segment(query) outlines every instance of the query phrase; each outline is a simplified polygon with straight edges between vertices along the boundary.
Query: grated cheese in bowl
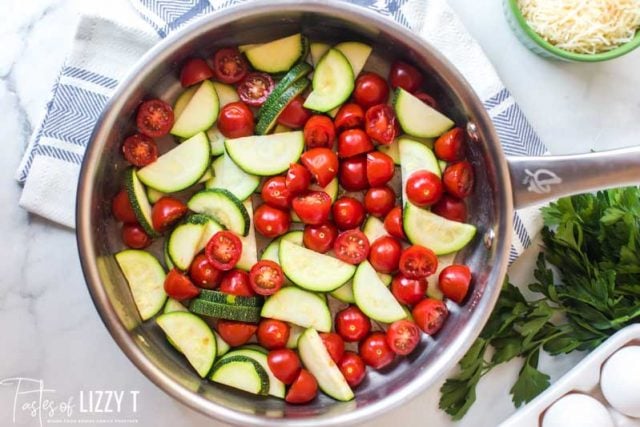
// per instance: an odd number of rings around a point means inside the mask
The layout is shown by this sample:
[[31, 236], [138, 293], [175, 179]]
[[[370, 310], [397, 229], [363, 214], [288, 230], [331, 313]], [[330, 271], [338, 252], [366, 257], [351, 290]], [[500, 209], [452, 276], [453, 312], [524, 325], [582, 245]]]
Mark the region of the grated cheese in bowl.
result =
[[548, 42], [560, 49], [582, 54], [595, 54], [610, 51], [632, 40], [640, 27], [640, 0], [518, 0], [518, 4], [523, 16], [531, 28]]

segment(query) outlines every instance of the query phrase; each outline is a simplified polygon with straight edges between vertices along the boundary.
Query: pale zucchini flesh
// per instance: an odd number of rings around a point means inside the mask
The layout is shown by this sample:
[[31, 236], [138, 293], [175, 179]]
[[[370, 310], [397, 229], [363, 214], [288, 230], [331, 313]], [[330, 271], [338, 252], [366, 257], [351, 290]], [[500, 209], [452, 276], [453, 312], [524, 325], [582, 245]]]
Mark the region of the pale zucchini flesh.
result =
[[167, 298], [164, 288], [165, 272], [160, 263], [154, 256], [147, 252], [140, 250], [129, 249], [119, 252], [114, 256], [130, 288], [134, 302], [142, 319], [146, 320], [152, 317], [162, 309]]
[[353, 291], [356, 304], [367, 316], [374, 320], [386, 323], [390, 323], [405, 318], [406, 315], [402, 307], [387, 287], [378, 276], [376, 272], [368, 261], [363, 261], [359, 266], [355, 274], [353, 281]]
[[331, 332], [332, 320], [331, 313], [325, 299], [314, 293], [299, 288], [294, 286], [288, 286], [281, 289], [266, 300], [261, 313], [262, 317], [276, 319], [288, 322], [305, 328], [310, 327], [322, 332]]
[[213, 188], [220, 188], [228, 190], [240, 200], [246, 200], [256, 189], [260, 183], [259, 177], [247, 173], [238, 167], [235, 163], [226, 153], [212, 161], [213, 177], [205, 183], [205, 187], [210, 189]]
[[146, 190], [139, 178], [139, 171], [136, 172], [132, 167], [126, 171], [125, 180], [125, 186], [130, 204], [140, 225], [142, 226], [146, 233], [153, 237], [157, 237], [160, 235], [155, 230], [152, 224], [152, 207], [148, 199]]
[[254, 360], [261, 365], [266, 372], [269, 378], [269, 387], [268, 394], [277, 398], [284, 399], [285, 395], [285, 384], [276, 377], [268, 366], [267, 355], [259, 350], [248, 347], [244, 347], [239, 349], [231, 351], [224, 356], [222, 360], [227, 357], [242, 356], [248, 357]]
[[296, 163], [300, 157], [304, 148], [304, 139], [302, 131], [294, 131], [294, 132], [229, 139], [225, 141], [225, 151], [237, 165], [247, 173], [262, 176], [276, 175], [288, 170], [291, 163]]
[[354, 76], [357, 77], [364, 67], [372, 51], [372, 47], [363, 43], [351, 41], [352, 42], [343, 42], [336, 45], [335, 49], [339, 50], [348, 60], [352, 68]]
[[268, 394], [269, 386], [269, 377], [263, 367], [256, 361], [252, 358], [239, 355], [238, 356], [222, 358], [214, 365], [210, 378], [212, 381], [232, 387], [253, 394], [260, 395], [264, 395]]
[[250, 218], [246, 209], [240, 200], [227, 190], [221, 189], [207, 189], [194, 194], [187, 203], [188, 208], [194, 212], [201, 213], [211, 216], [221, 225], [225, 228], [242, 236], [246, 236], [249, 231]]
[[175, 122], [170, 132], [173, 135], [183, 138], [189, 138], [208, 129], [214, 124], [217, 119], [220, 107], [217, 93], [212, 82], [208, 80], [204, 80], [190, 98], [180, 113], [180, 115], [175, 117]]
[[424, 144], [409, 137], [402, 137], [398, 139], [398, 147], [401, 166], [402, 188], [402, 197], [403, 203], [409, 202], [406, 195], [406, 183], [410, 176], [416, 172], [422, 170], [431, 172], [440, 177], [441, 173], [437, 158], [431, 149]]
[[398, 121], [403, 131], [412, 136], [418, 137], [429, 138], [437, 137], [449, 130], [456, 124], [453, 121], [438, 111], [434, 109], [413, 95], [402, 88], [398, 88], [394, 100], [394, 107]]
[[246, 271], [250, 270], [252, 266], [256, 264], [258, 260], [257, 255], [257, 245], [255, 231], [253, 224], [253, 209], [251, 199], [247, 199], [243, 204], [250, 217], [249, 230], [247, 236], [239, 236], [242, 244], [242, 250], [240, 258], [236, 266], [236, 268]]
[[251, 65], [257, 70], [273, 74], [278, 73], [286, 72], [299, 60], [305, 51], [303, 37], [300, 33], [255, 46], [248, 49], [244, 52]]
[[327, 112], [339, 106], [348, 99], [354, 88], [354, 83], [355, 79], [352, 67], [346, 57], [338, 49], [330, 49], [320, 60], [315, 69], [312, 84], [313, 89], [305, 101], [304, 106], [309, 109], [321, 112]]

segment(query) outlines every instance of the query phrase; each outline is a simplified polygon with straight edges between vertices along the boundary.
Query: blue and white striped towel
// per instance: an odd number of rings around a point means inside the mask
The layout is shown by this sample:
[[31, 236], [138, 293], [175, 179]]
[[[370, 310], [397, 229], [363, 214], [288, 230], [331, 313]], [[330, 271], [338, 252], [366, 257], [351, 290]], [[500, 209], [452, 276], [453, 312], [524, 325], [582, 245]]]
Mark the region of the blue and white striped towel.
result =
[[[43, 121], [33, 136], [17, 174], [17, 180], [25, 185], [19, 204], [28, 210], [70, 227], [74, 227], [75, 190], [82, 157], [94, 124], [109, 97], [132, 64], [157, 41], [198, 17], [249, 0], [130, 0], [129, 4], [121, 0], [121, 4], [113, 1], [81, 19], [72, 53], [63, 68], [56, 84]], [[483, 101], [496, 126], [507, 155], [541, 155], [546, 149], [501, 81], [480, 47], [470, 35], [444, 0], [354, 0], [353, 2], [372, 9], [414, 30], [436, 47], [461, 71]], [[513, 261], [531, 242], [541, 225], [538, 215], [531, 211], [518, 211], [515, 215], [515, 237], [510, 256]]]

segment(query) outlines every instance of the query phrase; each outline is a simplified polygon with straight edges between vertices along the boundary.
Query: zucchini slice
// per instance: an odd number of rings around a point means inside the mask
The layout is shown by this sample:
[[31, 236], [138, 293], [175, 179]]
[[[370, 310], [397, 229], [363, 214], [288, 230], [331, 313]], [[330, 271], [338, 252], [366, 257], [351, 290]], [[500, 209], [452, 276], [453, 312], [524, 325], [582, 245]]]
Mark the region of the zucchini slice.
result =
[[267, 134], [276, 124], [278, 118], [295, 97], [301, 94], [307, 87], [310, 83], [309, 79], [303, 78], [291, 84], [273, 103], [262, 107], [260, 117], [255, 129], [256, 134], [261, 135]]
[[189, 310], [194, 313], [205, 316], [223, 319], [247, 322], [256, 322], [260, 321], [260, 308], [247, 306], [233, 305], [213, 302], [199, 298], [197, 298], [192, 300], [189, 306]]
[[437, 158], [431, 149], [421, 142], [408, 137], [402, 137], [398, 139], [398, 147], [401, 167], [402, 187], [402, 199], [404, 203], [408, 202], [406, 195], [406, 182], [413, 173], [421, 170], [425, 170], [433, 173], [440, 177], [441, 173]]
[[253, 211], [251, 199], [249, 197], [243, 204], [250, 218], [248, 235], [244, 236], [239, 236], [242, 244], [242, 250], [240, 258], [235, 267], [248, 272], [258, 261], [257, 252], [257, 243], [255, 233], [255, 229], [253, 225]]
[[163, 244], [163, 257], [166, 269], [169, 270], [173, 269], [175, 266], [169, 254], [168, 249], [168, 239], [165, 238]]
[[213, 367], [210, 377], [212, 381], [254, 394], [259, 395], [267, 395], [269, 390], [269, 376], [263, 367], [256, 361], [252, 358], [244, 356], [238, 355], [231, 357], [225, 357], [219, 360]]
[[376, 217], [370, 215], [367, 219], [365, 223], [363, 228], [363, 232], [371, 244], [379, 238], [384, 236], [388, 236], [389, 234], [386, 230], [382, 221]]
[[230, 345], [214, 330], [214, 334], [216, 339], [217, 351], [217, 356], [220, 357], [226, 354], [230, 349]]
[[245, 346], [227, 354], [222, 360], [229, 357], [244, 356], [253, 359], [263, 367], [269, 378], [269, 387], [268, 394], [281, 399], [285, 398], [285, 384], [275, 376], [269, 367], [268, 363], [266, 350], [259, 347], [261, 350], [251, 346]]
[[291, 323], [289, 323], [290, 328], [290, 332], [288, 341], [286, 345], [286, 348], [295, 349], [298, 347], [298, 342], [299, 338], [305, 330], [305, 328]]
[[141, 182], [138, 175], [140, 171], [136, 172], [132, 167], [125, 172], [125, 186], [130, 203], [138, 221], [148, 235], [152, 237], [158, 237], [160, 234], [153, 228], [151, 215], [152, 211], [152, 207], [148, 199], [146, 191], [144, 186]]
[[402, 129], [411, 136], [428, 138], [437, 137], [444, 133], [455, 125], [453, 121], [438, 111], [434, 109], [404, 89], [398, 88], [393, 102], [398, 121]]
[[317, 65], [319, 61], [324, 55], [331, 47], [329, 44], [318, 42], [310, 42], [310, 47], [311, 61], [313, 65]]
[[332, 325], [331, 313], [324, 298], [312, 292], [307, 291], [294, 286], [289, 286], [279, 290], [266, 300], [261, 312], [261, 317], [276, 319], [292, 323], [299, 326], [306, 327], [310, 327], [322, 332], [330, 332]]
[[372, 51], [372, 47], [363, 43], [351, 41], [352, 42], [343, 42], [334, 46], [334, 48], [340, 51], [348, 60], [353, 70], [354, 77], [357, 77], [364, 67], [364, 66]]
[[262, 307], [264, 300], [262, 297], [256, 296], [246, 297], [233, 295], [218, 291], [205, 289], [201, 289], [201, 292], [198, 298], [204, 300], [216, 303], [231, 305], [251, 307]]
[[277, 73], [282, 73], [288, 71], [295, 63], [299, 61], [305, 50], [305, 48], [302, 34], [298, 33], [293, 35], [279, 39], [250, 48], [244, 52], [251, 65], [257, 70], [272, 74]]
[[168, 313], [172, 312], [181, 311], [185, 312], [189, 310], [188, 309], [178, 301], [172, 298], [167, 298], [167, 300], [164, 306], [163, 313]]
[[226, 139], [225, 144], [225, 149], [227, 153], [236, 164], [247, 173], [262, 176], [272, 176], [287, 171], [291, 163], [296, 163], [300, 157], [304, 148], [304, 139], [302, 130], [293, 132], [258, 136], [251, 136], [234, 139]]
[[282, 236], [275, 239], [266, 247], [262, 254], [261, 259], [264, 260], [270, 260], [280, 264], [279, 255], [279, 246], [281, 240], [287, 240], [292, 242], [297, 245], [303, 246], [303, 231], [290, 231]]
[[391, 157], [395, 165], [401, 165], [400, 157], [399, 154], [398, 139], [395, 139], [391, 144], [385, 145], [381, 144], [376, 147], [377, 150]]
[[223, 134], [218, 129], [217, 125], [214, 125], [206, 131], [206, 135], [209, 141], [210, 145], [211, 155], [214, 156], [221, 156], [224, 152], [224, 142], [225, 138]]
[[179, 115], [176, 115], [176, 120], [170, 132], [173, 135], [183, 138], [189, 138], [208, 129], [214, 124], [217, 119], [220, 107], [217, 93], [212, 82], [208, 80], [204, 80], [190, 98], [184, 107], [180, 106], [182, 110]]
[[238, 167], [228, 155], [224, 154], [212, 162], [213, 177], [205, 183], [206, 188], [220, 188], [228, 190], [240, 200], [246, 200], [256, 189], [260, 183], [260, 178], [254, 175], [248, 174]]
[[406, 314], [400, 304], [378, 276], [372, 266], [368, 261], [364, 261], [359, 266], [355, 274], [353, 281], [353, 292], [356, 305], [371, 319], [386, 323], [390, 323], [405, 318]]
[[198, 86], [193, 86], [188, 88], [179, 95], [175, 102], [173, 107], [174, 117], [176, 118], [180, 116], [197, 90]]
[[282, 96], [287, 89], [293, 85], [293, 84], [307, 75], [312, 71], [312, 67], [308, 64], [304, 62], [301, 62], [288, 71], [285, 75], [274, 88], [263, 105], [258, 111], [257, 118], [261, 118], [262, 114], [267, 111], [272, 110], [274, 105]]
[[204, 225], [203, 232], [200, 240], [196, 248], [196, 254], [200, 252], [204, 249], [211, 238], [214, 235], [218, 232], [224, 229], [222, 225], [218, 223], [215, 219], [208, 215], [204, 214], [193, 214], [188, 217], [188, 222], [193, 223], [199, 223]]
[[183, 271], [188, 270], [191, 263], [200, 250], [199, 246], [202, 239], [205, 226], [204, 224], [186, 222], [175, 227], [168, 239], [168, 250], [169, 256], [174, 266]]
[[321, 58], [315, 69], [312, 83], [313, 89], [305, 101], [304, 106], [309, 109], [321, 112], [327, 112], [339, 106], [348, 99], [354, 88], [354, 83], [355, 79], [352, 67], [346, 57], [338, 50], [332, 48]]
[[240, 98], [236, 90], [233, 86], [219, 82], [213, 81], [212, 83], [214, 87], [218, 97], [220, 108], [232, 102], [236, 102], [240, 100]]
[[[353, 281], [350, 281], [345, 284], [339, 288], [331, 292], [330, 295], [340, 301], [347, 303], [354, 304], [356, 303], [353, 291]], [[376, 272], [379, 278], [385, 286], [389, 287], [391, 283], [393, 278], [391, 275], [378, 272]]]
[[187, 204], [188, 208], [195, 212], [207, 214], [212, 217], [221, 225], [225, 228], [241, 236], [246, 236], [249, 231], [250, 220], [249, 215], [243, 203], [228, 190], [220, 189], [205, 189], [193, 195]]
[[133, 298], [142, 320], [146, 320], [152, 317], [162, 309], [165, 303], [167, 296], [164, 290], [165, 272], [158, 260], [148, 252], [140, 250], [127, 249], [116, 254], [115, 258], [130, 288]]

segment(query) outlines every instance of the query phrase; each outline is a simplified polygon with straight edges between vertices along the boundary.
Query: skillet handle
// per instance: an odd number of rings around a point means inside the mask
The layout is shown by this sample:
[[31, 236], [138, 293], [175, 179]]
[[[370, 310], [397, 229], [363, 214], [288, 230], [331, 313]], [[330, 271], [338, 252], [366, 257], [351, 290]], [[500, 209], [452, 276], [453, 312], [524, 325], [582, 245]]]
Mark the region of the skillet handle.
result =
[[611, 188], [640, 184], [640, 146], [593, 153], [574, 155], [531, 157], [507, 157], [513, 191], [514, 205], [516, 209], [557, 199], [561, 197]]

